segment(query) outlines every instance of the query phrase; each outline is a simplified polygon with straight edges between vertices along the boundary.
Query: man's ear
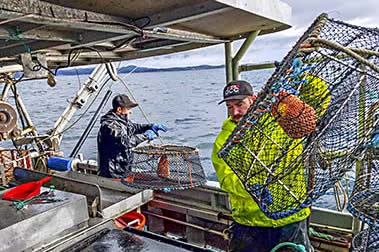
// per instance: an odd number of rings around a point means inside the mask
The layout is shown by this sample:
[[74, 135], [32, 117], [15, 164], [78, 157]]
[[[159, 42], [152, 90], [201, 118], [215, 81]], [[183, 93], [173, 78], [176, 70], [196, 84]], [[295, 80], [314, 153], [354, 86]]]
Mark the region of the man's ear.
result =
[[250, 102], [253, 104], [256, 100], [257, 96], [256, 98], [256, 95], [250, 95], [249, 98]]
[[121, 114], [122, 112], [122, 108], [121, 107], [117, 107], [115, 112], [117, 113], [115, 114]]

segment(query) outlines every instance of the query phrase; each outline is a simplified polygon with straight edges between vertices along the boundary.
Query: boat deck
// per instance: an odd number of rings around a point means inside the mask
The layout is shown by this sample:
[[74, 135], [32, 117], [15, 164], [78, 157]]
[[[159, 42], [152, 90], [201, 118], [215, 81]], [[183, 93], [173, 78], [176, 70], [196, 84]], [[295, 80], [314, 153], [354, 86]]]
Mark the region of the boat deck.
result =
[[[88, 215], [85, 206], [80, 211], [90, 217], [88, 221], [89, 227], [82, 230], [80, 236], [87, 236], [93, 233], [93, 228], [133, 210], [138, 210], [146, 216], [147, 220], [144, 230], [155, 234], [173, 238], [203, 248], [216, 248], [221, 251], [226, 250], [228, 242], [226, 231], [232, 222], [230, 205], [227, 193], [219, 189], [217, 182], [209, 182], [203, 186], [186, 190], [177, 190], [165, 193], [159, 191], [143, 190], [127, 187], [115, 180], [94, 175], [74, 172], [66, 172], [53, 175], [51, 182], [57, 189], [71, 193], [86, 195], [88, 210]], [[353, 218], [350, 214], [317, 208], [312, 208], [311, 225], [318, 232], [310, 235], [313, 245], [317, 251], [334, 251], [349, 252], [353, 231]], [[48, 175], [40, 172], [16, 168], [17, 178], [20, 182], [35, 180]], [[77, 234], [73, 233], [72, 237], [68, 236], [59, 242], [52, 240], [47, 247], [54, 247], [64, 242], [78, 242]], [[328, 240], [324, 237], [333, 237]], [[47, 207], [43, 205], [41, 209]]]

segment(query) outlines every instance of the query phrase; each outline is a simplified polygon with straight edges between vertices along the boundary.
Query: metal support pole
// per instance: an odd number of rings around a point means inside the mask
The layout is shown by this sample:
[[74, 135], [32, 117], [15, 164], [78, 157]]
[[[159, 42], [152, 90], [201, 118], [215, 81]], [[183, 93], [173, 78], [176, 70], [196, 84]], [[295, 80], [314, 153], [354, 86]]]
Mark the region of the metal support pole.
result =
[[252, 43], [260, 33], [260, 30], [258, 30], [251, 33], [250, 34], [246, 39], [235, 56], [233, 57], [232, 62], [233, 76], [233, 80], [237, 80], [240, 78], [239, 71], [239, 62], [245, 54], [248, 49]]
[[228, 83], [233, 80], [233, 74], [232, 76], [233, 71], [232, 66], [232, 52], [233, 54], [232, 42], [226, 42], [225, 44], [224, 42], [225, 48], [225, 59], [226, 77], [226, 83]]
[[5, 81], [5, 85], [2, 92], [0, 99], [1, 101], [5, 102], [5, 101], [8, 96], [9, 90], [12, 84], [10, 81]]
[[274, 62], [270, 63], [251, 64], [247, 64], [241, 65], [239, 66], [239, 70], [240, 74], [242, 72], [258, 70], [263, 69], [268, 69], [275, 68], [275, 66]]
[[76, 157], [82, 146], [87, 138], [93, 127], [101, 111], [104, 106], [108, 101], [112, 93], [112, 91], [110, 90], [108, 90], [98, 107], [90, 121], [85, 130], [81, 136], [79, 140], [73, 149], [72, 153], [69, 156], [73, 158]]
[[[366, 125], [366, 107], [365, 103], [366, 99], [366, 90], [367, 80], [366, 69], [364, 65], [360, 65], [362, 66], [360, 67], [362, 71], [360, 75], [359, 101], [359, 111], [358, 120], [359, 124], [358, 131], [358, 136], [362, 136], [360, 137], [363, 138], [358, 140], [364, 140], [362, 139], [366, 137], [366, 134], [368, 130], [368, 125]], [[361, 230], [361, 228], [362, 224], [358, 218], [354, 218], [353, 221], [353, 232], [356, 236]], [[355, 178], [359, 178], [359, 174], [364, 162], [364, 160], [357, 160], [356, 163]]]
[[23, 102], [14, 85], [11, 85], [11, 89], [14, 94], [15, 98], [16, 96], [16, 101], [22, 115], [26, 122], [26, 128], [30, 128], [32, 129], [31, 132], [33, 135], [34, 136], [38, 136], [38, 134], [33, 123], [32, 122], [30, 115], [29, 115], [25, 106]]
[[86, 82], [78, 92], [75, 97], [62, 114], [56, 122], [53, 129], [51, 134], [52, 136], [52, 147], [55, 149], [59, 147], [62, 136], [63, 131], [65, 126], [75, 113], [76, 111], [85, 105], [89, 97], [98, 91], [102, 85], [106, 82], [107, 75], [107, 70], [105, 64], [101, 64], [96, 67], [91, 74]]

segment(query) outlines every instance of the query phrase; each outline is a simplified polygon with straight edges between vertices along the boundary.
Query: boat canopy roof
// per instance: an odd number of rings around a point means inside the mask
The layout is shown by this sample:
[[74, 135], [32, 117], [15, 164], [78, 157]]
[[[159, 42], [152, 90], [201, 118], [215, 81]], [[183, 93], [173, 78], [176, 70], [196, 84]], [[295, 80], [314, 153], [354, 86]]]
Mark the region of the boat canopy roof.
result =
[[161, 1], [151, 0], [47, 0], [42, 1], [34, 0], [0, 0], [0, 72], [22, 71], [27, 62], [38, 60], [43, 65], [51, 69], [61, 67], [94, 64], [105, 62], [126, 60], [166, 54], [199, 48], [244, 38], [252, 32], [260, 30], [260, 35], [280, 31], [290, 27], [289, 22], [291, 14], [291, 8], [286, 4], [278, 0], [267, 1], [263, 0], [165, 0]]

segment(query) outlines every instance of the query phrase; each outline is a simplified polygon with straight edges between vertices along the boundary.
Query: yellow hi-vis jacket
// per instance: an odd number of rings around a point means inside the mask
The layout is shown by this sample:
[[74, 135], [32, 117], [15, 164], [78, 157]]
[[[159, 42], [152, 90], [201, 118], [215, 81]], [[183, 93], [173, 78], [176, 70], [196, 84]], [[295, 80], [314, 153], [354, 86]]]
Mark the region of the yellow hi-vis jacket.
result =
[[[272, 219], [266, 216], [261, 210], [250, 194], [246, 190], [244, 186], [238, 177], [226, 163], [223, 159], [219, 158], [217, 154], [237, 125], [230, 117], [222, 124], [222, 129], [215, 142], [212, 154], [212, 160], [221, 188], [228, 193], [232, 209], [232, 216], [235, 221], [243, 225], [263, 227], [281, 227], [296, 222], [302, 221], [310, 215], [310, 208], [305, 208], [290, 216], [280, 219]], [[314, 75], [308, 75], [305, 79], [309, 82], [300, 88], [300, 95], [303, 101], [310, 105], [315, 109], [317, 116], [324, 114], [330, 102], [330, 97], [326, 82], [322, 79]], [[299, 143], [300, 139], [295, 139], [289, 149], [288, 158], [281, 160], [278, 171], [290, 163], [293, 156], [298, 156], [302, 150], [302, 146]], [[265, 133], [271, 137], [280, 144], [287, 139], [282, 134], [286, 134], [280, 126], [274, 128], [264, 129]], [[258, 158], [263, 157], [270, 156], [268, 152], [277, 150], [276, 146], [270, 147], [266, 146], [258, 155]], [[288, 196], [286, 191], [279, 188], [278, 192], [286, 199], [293, 200], [293, 198]], [[305, 188], [305, 180], [303, 184], [299, 179], [299, 193], [304, 192]], [[303, 171], [300, 169], [292, 172], [293, 176], [303, 176]], [[272, 116], [268, 114], [267, 122], [274, 120]], [[252, 138], [255, 132], [250, 131]], [[241, 157], [242, 164], [245, 157]], [[265, 118], [260, 119], [265, 120]]]
[[296, 222], [302, 221], [310, 215], [310, 209], [308, 208], [303, 209], [296, 213], [288, 217], [275, 220], [268, 217], [262, 212], [257, 204], [246, 190], [244, 186], [238, 177], [226, 163], [223, 159], [219, 158], [217, 154], [237, 125], [235, 122], [231, 121], [231, 118], [224, 121], [221, 131], [216, 139], [212, 154], [212, 161], [222, 190], [228, 192], [231, 205], [233, 218], [237, 223], [248, 226], [271, 227], [281, 227]]

